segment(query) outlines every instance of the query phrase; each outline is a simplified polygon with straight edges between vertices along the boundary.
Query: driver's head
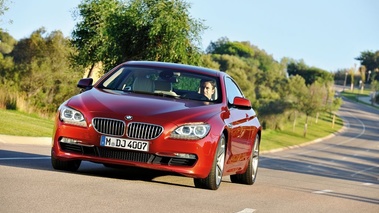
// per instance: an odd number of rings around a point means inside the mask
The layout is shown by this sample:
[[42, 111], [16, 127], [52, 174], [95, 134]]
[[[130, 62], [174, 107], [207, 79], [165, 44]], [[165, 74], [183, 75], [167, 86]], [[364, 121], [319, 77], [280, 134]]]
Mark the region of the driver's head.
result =
[[207, 97], [210, 100], [212, 100], [212, 96], [215, 92], [215, 88], [216, 84], [214, 81], [210, 80], [202, 80], [200, 83], [200, 93]]

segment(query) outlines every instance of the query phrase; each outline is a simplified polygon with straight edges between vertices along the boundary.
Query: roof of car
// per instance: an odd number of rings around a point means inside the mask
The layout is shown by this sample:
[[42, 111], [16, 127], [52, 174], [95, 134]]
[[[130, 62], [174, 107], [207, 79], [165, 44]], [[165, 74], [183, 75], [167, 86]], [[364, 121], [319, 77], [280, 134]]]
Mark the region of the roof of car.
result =
[[192, 71], [204, 73], [209, 75], [218, 76], [220, 75], [221, 71], [211, 69], [203, 67], [196, 66], [183, 64], [166, 62], [150, 61], [130, 61], [123, 63], [128, 65], [145, 66], [152, 66], [157, 67], [174, 69], [187, 70], [192, 70]]

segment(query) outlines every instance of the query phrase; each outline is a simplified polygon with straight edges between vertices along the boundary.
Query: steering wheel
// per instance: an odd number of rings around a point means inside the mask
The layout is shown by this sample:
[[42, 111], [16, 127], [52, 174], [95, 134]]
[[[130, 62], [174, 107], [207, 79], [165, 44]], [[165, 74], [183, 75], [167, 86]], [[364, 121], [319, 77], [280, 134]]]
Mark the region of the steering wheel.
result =
[[209, 100], [205, 95], [195, 92], [188, 92], [190, 93], [186, 93], [181, 96], [182, 98], [194, 100], [209, 101]]

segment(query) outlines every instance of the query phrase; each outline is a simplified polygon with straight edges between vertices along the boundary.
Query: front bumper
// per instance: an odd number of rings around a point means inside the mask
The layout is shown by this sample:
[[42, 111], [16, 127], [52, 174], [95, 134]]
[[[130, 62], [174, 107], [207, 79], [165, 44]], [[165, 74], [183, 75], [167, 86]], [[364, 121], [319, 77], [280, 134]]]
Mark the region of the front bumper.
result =
[[[206, 138], [196, 141], [171, 139], [162, 135], [158, 138], [150, 141], [150, 150], [147, 152], [136, 151], [100, 146], [100, 140], [101, 134], [89, 128], [71, 126], [58, 123], [53, 137], [52, 155], [59, 160], [80, 160], [106, 164], [113, 164], [139, 167], [158, 170], [173, 172], [189, 177], [199, 178], [203, 178], [207, 177], [211, 169], [218, 138], [209, 134]], [[62, 141], [62, 137], [73, 139], [74, 142]], [[177, 155], [178, 153], [183, 155]]]

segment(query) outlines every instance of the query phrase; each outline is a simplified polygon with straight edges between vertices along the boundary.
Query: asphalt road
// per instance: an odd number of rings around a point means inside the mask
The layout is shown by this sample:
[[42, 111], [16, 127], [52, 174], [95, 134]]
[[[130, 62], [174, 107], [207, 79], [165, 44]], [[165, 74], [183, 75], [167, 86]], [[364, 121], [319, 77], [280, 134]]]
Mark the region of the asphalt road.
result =
[[379, 115], [377, 110], [351, 102], [345, 102], [339, 113], [345, 120], [345, 129], [332, 137], [308, 145], [271, 153], [262, 153], [257, 181], [253, 186], [240, 185], [231, 183], [228, 177], [224, 177], [222, 184], [217, 191], [204, 190], [194, 188], [192, 179], [168, 173], [133, 168], [116, 169], [106, 168], [99, 164], [84, 162], [77, 173], [73, 173], [54, 171], [50, 164], [50, 146], [46, 142], [38, 145], [28, 142], [26, 138], [15, 138], [10, 141], [0, 141], [0, 212], [166, 212], [226, 212], [230, 213], [273, 212], [379, 212]]

